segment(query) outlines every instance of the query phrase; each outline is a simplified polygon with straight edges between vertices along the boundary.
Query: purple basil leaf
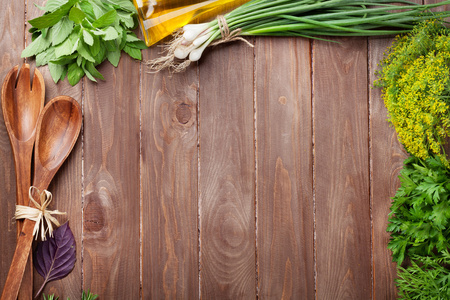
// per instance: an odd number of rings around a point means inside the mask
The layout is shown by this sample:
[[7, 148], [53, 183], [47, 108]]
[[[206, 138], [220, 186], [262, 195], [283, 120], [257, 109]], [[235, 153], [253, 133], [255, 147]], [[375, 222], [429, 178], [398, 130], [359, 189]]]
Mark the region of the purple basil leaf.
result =
[[67, 222], [53, 232], [54, 237], [49, 237], [46, 241], [42, 241], [38, 244], [34, 253], [34, 257], [33, 261], [36, 269], [39, 274], [44, 277], [44, 281], [37, 295], [39, 295], [46, 283], [55, 280], [62, 279], [70, 273], [74, 267], [76, 259], [76, 243], [73, 234]]

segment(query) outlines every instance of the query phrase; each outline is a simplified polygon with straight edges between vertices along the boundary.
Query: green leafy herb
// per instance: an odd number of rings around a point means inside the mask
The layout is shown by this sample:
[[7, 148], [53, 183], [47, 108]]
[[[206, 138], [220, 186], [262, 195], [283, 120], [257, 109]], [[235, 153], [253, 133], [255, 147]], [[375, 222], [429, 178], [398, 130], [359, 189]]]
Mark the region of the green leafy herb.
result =
[[36, 66], [48, 65], [52, 77], [55, 83], [67, 77], [70, 84], [75, 85], [85, 75], [91, 80], [104, 79], [103, 75], [95, 68], [104, 61], [109, 60], [116, 68], [119, 62], [122, 50], [135, 59], [142, 59], [141, 50], [146, 48], [145, 43], [139, 39], [132, 31], [137, 25], [135, 21], [136, 10], [130, 0], [48, 0], [45, 7], [38, 7], [44, 11], [44, 15], [29, 21], [31, 25], [32, 41], [22, 52], [22, 57], [36, 56]]
[[[82, 294], [81, 300], [94, 300], [98, 298], [98, 295], [94, 294], [92, 294], [88, 289], [88, 292], [83, 291]], [[52, 295], [48, 295], [47, 298], [44, 294], [43, 296], [43, 300], [58, 300], [59, 298], [53, 294]], [[67, 298], [67, 300], [70, 300], [70, 298]]]
[[42, 16], [29, 21], [30, 24], [34, 27], [38, 29], [42, 29], [47, 28], [54, 25], [60, 21], [69, 11], [78, 0], [69, 0], [69, 1], [62, 4], [59, 8], [52, 11], [51, 13], [45, 14]]
[[450, 299], [450, 270], [448, 267], [450, 263], [450, 253], [445, 249], [440, 257], [434, 255], [425, 257], [417, 256], [412, 257], [411, 265], [405, 268], [401, 267], [398, 268], [398, 278], [396, 282], [400, 299]]
[[391, 232], [391, 239], [388, 245], [393, 254], [393, 260], [400, 264], [404, 261], [405, 256], [419, 255], [426, 256], [447, 250], [450, 245], [450, 198], [450, 170], [443, 164], [439, 158], [431, 157], [424, 161], [412, 156], [404, 161], [404, 167], [400, 173], [401, 185], [393, 199], [387, 231]]
[[86, 294], [84, 290], [82, 293], [82, 300], [94, 300], [99, 296], [92, 294], [88, 289], [88, 291]]
[[57, 300], [60, 298], [54, 295], [55, 294], [51, 295], [45, 296], [45, 294], [43, 294], [43, 299], [46, 300]]

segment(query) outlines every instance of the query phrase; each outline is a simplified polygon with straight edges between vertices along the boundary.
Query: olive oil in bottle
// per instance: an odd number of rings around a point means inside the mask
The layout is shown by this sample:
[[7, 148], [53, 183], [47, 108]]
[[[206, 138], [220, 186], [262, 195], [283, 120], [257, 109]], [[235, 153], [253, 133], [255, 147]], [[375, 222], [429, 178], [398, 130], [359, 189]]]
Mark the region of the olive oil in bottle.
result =
[[175, 30], [195, 21], [203, 22], [216, 16], [231, 10], [249, 1], [250, 0], [210, 0], [206, 1], [202, 0], [132, 0], [137, 9], [139, 22], [147, 45], [148, 47], [174, 32]]

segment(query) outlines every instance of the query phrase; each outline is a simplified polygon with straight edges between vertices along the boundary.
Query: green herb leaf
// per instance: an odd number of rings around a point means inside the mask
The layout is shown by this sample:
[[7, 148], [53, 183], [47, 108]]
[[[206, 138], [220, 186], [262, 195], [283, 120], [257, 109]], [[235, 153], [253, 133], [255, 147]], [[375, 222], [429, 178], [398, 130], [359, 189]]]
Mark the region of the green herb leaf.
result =
[[121, 22], [128, 28], [132, 28], [136, 25], [135, 24], [133, 17], [133, 13], [128, 13], [121, 11], [117, 11], [117, 14]]
[[47, 0], [44, 10], [48, 12], [52, 12], [58, 9], [63, 5], [69, 1], [65, 0]]
[[133, 33], [127, 35], [127, 41], [126, 39], [127, 43], [129, 43], [133, 42], [142, 41]]
[[77, 65], [81, 67], [83, 62], [86, 60], [84, 59], [83, 58], [81, 55], [77, 57], [76, 61]]
[[60, 21], [62, 17], [66, 15], [74, 4], [80, 0], [69, 0], [67, 3], [59, 7], [59, 8], [52, 12], [31, 20], [28, 22], [34, 27], [35, 27], [39, 29], [46, 28], [54, 25]]
[[100, 29], [95, 29], [97, 30], [93, 30], [91, 33], [97, 36], [105, 35], [106, 33], [105, 31]]
[[127, 46], [139, 49], [146, 49], [148, 48], [145, 43], [146, 42], [144, 42], [140, 40], [138, 41], [127, 43]]
[[48, 48], [47, 50], [42, 52], [37, 55], [36, 56], [36, 65], [37, 67], [48, 64], [51, 61], [55, 59], [55, 57], [54, 48]]
[[95, 58], [100, 51], [100, 38], [96, 36], [93, 36], [93, 43], [89, 48], [91, 53]]
[[41, 10], [45, 11], [45, 7], [43, 7], [35, 3], [34, 2], [34, 6]]
[[72, 32], [74, 23], [66, 16], [64, 16], [61, 20], [52, 27], [52, 36], [51, 34], [52, 45], [57, 45], [64, 41], [70, 34]]
[[86, 66], [82, 66], [84, 72], [86, 76], [89, 79], [94, 82], [98, 82], [97, 81], [94, 77], [85, 67]]
[[21, 56], [22, 58], [36, 55], [42, 52], [48, 48], [51, 44], [51, 38], [47, 37], [45, 39], [43, 35], [41, 35], [38, 37], [29, 45], [23, 50]]
[[110, 10], [95, 21], [94, 21], [92, 25], [97, 28], [102, 28], [110, 25], [115, 21], [117, 16], [117, 12], [114, 10]]
[[136, 48], [130, 47], [128, 45], [124, 45], [126, 46], [122, 49], [133, 58], [139, 60], [143, 59], [142, 58], [142, 55], [140, 50]]
[[56, 64], [49, 62], [48, 65], [51, 76], [54, 82], [57, 83], [60, 79], [62, 75], [63, 75], [65, 70], [65, 66], [63, 65]]
[[88, 291], [86, 294], [84, 290], [82, 293], [82, 300], [93, 300], [97, 299], [98, 295], [94, 294], [92, 294], [88, 289]]
[[43, 299], [46, 300], [57, 300], [60, 298], [56, 296], [54, 294], [50, 295], [49, 294], [46, 298], [45, 294], [43, 294]]
[[91, 53], [90, 52], [88, 47], [84, 42], [80, 41], [79, 40], [77, 50], [78, 52], [81, 56], [82, 57], [88, 61], [95, 62], [95, 60]]
[[119, 52], [121, 51], [117, 50], [115, 51], [109, 51], [107, 54], [107, 58], [110, 63], [114, 66], [117, 67], [119, 62], [121, 53]]
[[119, 27], [120, 28], [116, 29], [118, 32], [119, 36], [116, 40], [116, 42], [120, 45], [118, 46], [119, 50], [122, 50], [125, 46], [126, 45], [127, 33], [126, 31]]
[[79, 55], [75, 53], [75, 54], [70, 55], [66, 56], [63, 56], [50, 61], [50, 62], [55, 64], [66, 65], [70, 64], [74, 62], [78, 56]]
[[80, 8], [91, 20], [95, 20], [96, 18], [92, 4], [91, 5], [90, 1], [84, 0], [80, 2], [79, 3]]
[[86, 17], [85, 13], [75, 6], [70, 10], [69, 17], [69, 19], [74, 22], [78, 24], [81, 24], [85, 17]]
[[115, 9], [119, 9], [134, 13], [136, 12], [136, 8], [134, 6], [131, 1], [125, 0], [103, 0], [106, 2], [112, 4]]
[[110, 8], [105, 6], [104, 3], [98, 3], [98, 1], [91, 1], [91, 2], [95, 17], [94, 20], [98, 19], [99, 18], [108, 11], [109, 11]]
[[104, 38], [102, 38], [106, 41], [114, 40], [115, 39], [119, 36], [118, 32], [114, 29], [115, 28], [111, 26], [107, 28], [106, 27]]
[[106, 50], [111, 52], [118, 51], [120, 52], [120, 50], [117, 46], [114, 40], [110, 40], [108, 41], [104, 41], [104, 43]]
[[70, 55], [74, 52], [78, 43], [78, 33], [74, 32], [72, 32], [66, 40], [59, 45], [55, 47], [55, 57], [58, 58], [63, 56]]
[[84, 73], [83, 69], [76, 63], [73, 63], [68, 66], [68, 73], [67, 75], [69, 83], [73, 86], [77, 84], [85, 74]]
[[[107, 59], [107, 52], [105, 48], [103, 47], [99, 47], [98, 49], [98, 53], [94, 55], [94, 53], [93, 55], [95, 59], [95, 65], [97, 65], [101, 63], [105, 60]], [[90, 52], [92, 53], [94, 52]]]
[[84, 30], [83, 31], [83, 36], [84, 42], [90, 46], [93, 46], [94, 42], [94, 40], [92, 36], [89, 32], [90, 31]]
[[86, 63], [86, 68], [89, 72], [91, 74], [95, 77], [100, 79], [103, 80], [104, 80], [104, 78], [102, 74], [96, 69], [93, 63], [89, 62]]

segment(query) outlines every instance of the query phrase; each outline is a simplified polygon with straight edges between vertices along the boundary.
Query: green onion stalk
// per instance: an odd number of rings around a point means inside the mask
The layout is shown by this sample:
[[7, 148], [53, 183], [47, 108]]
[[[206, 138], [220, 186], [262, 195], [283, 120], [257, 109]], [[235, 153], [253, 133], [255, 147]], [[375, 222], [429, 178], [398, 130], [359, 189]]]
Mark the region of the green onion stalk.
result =
[[449, 4], [450, 0], [434, 4], [422, 5], [404, 0], [395, 1], [393, 5], [392, 1], [378, 0], [357, 1], [353, 0], [252, 0], [223, 16], [219, 16], [209, 23], [193, 24], [188, 24], [174, 34], [174, 38], [166, 47], [166, 55], [148, 62], [151, 70], [158, 71], [168, 68], [173, 72], [180, 72], [187, 68], [191, 62], [199, 60], [206, 47], [236, 40], [244, 40], [242, 36], [291, 36], [328, 40], [323, 37], [344, 36], [376, 36], [395, 35], [409, 32], [418, 22], [438, 18], [444, 18], [450, 16], [450, 10], [438, 13], [432, 12], [430, 9]]

